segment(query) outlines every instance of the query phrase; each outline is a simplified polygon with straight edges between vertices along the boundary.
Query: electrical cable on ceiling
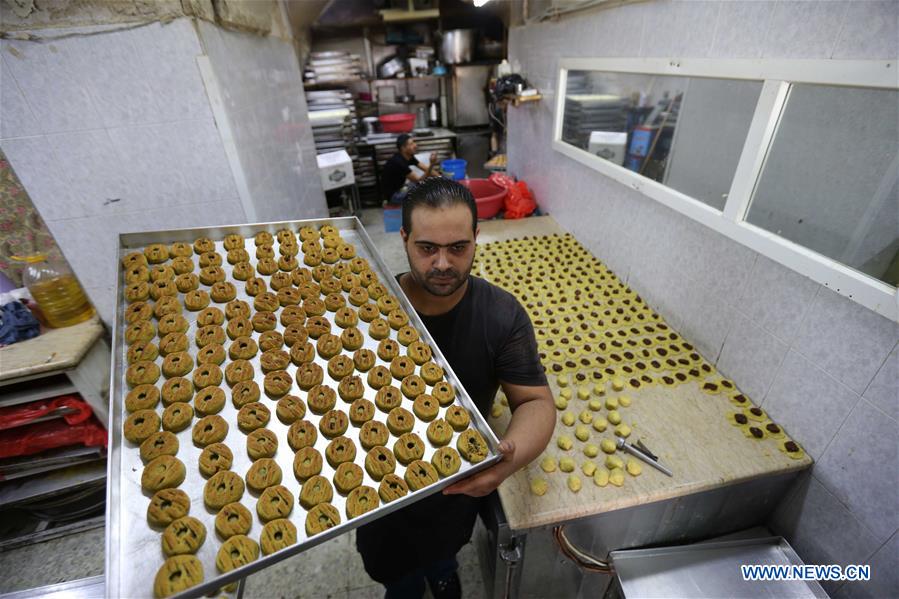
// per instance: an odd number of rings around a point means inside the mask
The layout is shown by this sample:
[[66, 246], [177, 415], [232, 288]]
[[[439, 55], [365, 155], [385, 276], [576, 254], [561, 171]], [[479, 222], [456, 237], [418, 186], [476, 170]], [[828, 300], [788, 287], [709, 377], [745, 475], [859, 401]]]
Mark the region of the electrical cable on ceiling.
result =
[[552, 6], [536, 16], [525, 18], [525, 24], [528, 25], [551, 19], [556, 19], [561, 16], [570, 14], [581, 11], [600, 7], [606, 9], [616, 8], [628, 4], [630, 4], [647, 1], [645, 0], [586, 0], [579, 4], [570, 5], [563, 8], [559, 8]]
[[182, 17], [169, 16], [113, 27], [106, 27], [92, 31], [79, 31], [62, 33], [54, 35], [39, 35], [24, 31], [10, 31], [0, 30], [0, 39], [7, 39], [15, 41], [24, 41], [40, 43], [79, 37], [87, 37], [135, 29], [158, 23], [166, 25]]

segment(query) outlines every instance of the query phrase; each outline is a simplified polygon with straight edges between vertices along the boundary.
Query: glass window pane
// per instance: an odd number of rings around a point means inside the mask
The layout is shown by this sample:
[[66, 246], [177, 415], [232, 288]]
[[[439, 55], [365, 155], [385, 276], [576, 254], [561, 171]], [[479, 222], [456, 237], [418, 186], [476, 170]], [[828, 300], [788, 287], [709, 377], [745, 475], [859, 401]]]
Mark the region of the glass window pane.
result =
[[762, 87], [763, 82], [591, 71], [569, 71], [562, 131], [562, 140], [673, 188], [718, 209], [723, 209]]
[[899, 91], [797, 84], [792, 88], [754, 194], [747, 218], [749, 222], [890, 284], [899, 283], [899, 184]]

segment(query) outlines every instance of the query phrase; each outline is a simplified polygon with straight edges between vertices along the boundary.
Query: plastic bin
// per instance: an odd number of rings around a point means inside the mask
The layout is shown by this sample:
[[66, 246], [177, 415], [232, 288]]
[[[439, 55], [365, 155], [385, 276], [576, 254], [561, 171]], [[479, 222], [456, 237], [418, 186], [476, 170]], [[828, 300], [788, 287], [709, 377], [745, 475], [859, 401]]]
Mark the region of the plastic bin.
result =
[[402, 225], [402, 208], [384, 208], [383, 212], [384, 214], [384, 225], [386, 233], [395, 232], [399, 232]]
[[467, 187], [468, 187], [475, 199], [477, 208], [477, 214], [479, 219], [489, 219], [495, 217], [498, 212], [503, 208], [508, 191], [501, 187], [486, 179], [468, 179], [460, 182]]
[[414, 126], [415, 118], [415, 114], [409, 113], [400, 113], [380, 116], [379, 120], [381, 124], [382, 131], [386, 133], [406, 133], [411, 132]]
[[455, 180], [461, 180], [465, 178], [466, 173], [467, 161], [463, 159], [448, 159], [441, 162], [441, 167], [444, 174]]

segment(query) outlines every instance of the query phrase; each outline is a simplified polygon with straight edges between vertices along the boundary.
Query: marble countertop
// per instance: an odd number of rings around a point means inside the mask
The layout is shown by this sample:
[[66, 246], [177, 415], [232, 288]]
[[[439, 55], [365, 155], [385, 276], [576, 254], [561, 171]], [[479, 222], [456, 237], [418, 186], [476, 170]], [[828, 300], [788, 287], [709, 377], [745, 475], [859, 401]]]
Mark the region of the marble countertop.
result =
[[0, 383], [8, 383], [14, 380], [28, 377], [47, 372], [65, 370], [75, 367], [104, 331], [103, 327], [98, 317], [94, 316], [87, 321], [68, 327], [56, 329], [48, 329], [40, 336], [5, 347], [0, 349]]

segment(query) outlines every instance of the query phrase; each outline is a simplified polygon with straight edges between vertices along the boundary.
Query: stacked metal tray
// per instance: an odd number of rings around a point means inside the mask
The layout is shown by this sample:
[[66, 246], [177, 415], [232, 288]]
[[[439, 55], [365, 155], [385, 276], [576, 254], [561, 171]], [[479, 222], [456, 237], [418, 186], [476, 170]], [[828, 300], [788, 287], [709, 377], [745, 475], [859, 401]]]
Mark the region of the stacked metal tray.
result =
[[[377, 252], [358, 218], [338, 218], [120, 234], [118, 286], [110, 392], [110, 425], [106, 557], [106, 597], [152, 597], [154, 577], [166, 558], [161, 549], [161, 531], [150, 526], [145, 515], [152, 494], [140, 487], [143, 468], [138, 446], [125, 440], [122, 428], [127, 415], [123, 400], [129, 389], [124, 376], [127, 368], [124, 313], [125, 303], [121, 258], [128, 253], [155, 243], [189, 242], [205, 236], [216, 242], [216, 250], [224, 259], [223, 239], [234, 232], [244, 237], [251, 264], [256, 267], [254, 235], [265, 230], [273, 234], [285, 227], [296, 234], [301, 227], [331, 225], [338, 229], [343, 239], [355, 246], [357, 256], [364, 258], [389, 292], [398, 298], [409, 318], [409, 322], [432, 349], [432, 360], [444, 369], [444, 377], [456, 390], [455, 404], [469, 410], [472, 427], [480, 433], [488, 444], [488, 458], [474, 465], [463, 459], [459, 472], [352, 519], [347, 519], [345, 508], [346, 498], [335, 490], [332, 505], [340, 511], [341, 524], [309, 538], [304, 526], [307, 511], [298, 502], [301, 486], [293, 474], [293, 452], [287, 442], [288, 427], [274, 415], [276, 402], [262, 393], [260, 400], [273, 412], [267, 427], [277, 435], [279, 444], [275, 458], [283, 473], [282, 483], [296, 498], [289, 519], [297, 528], [297, 543], [223, 575], [215, 567], [216, 554], [222, 542], [214, 529], [215, 512], [206, 507], [202, 496], [206, 480], [200, 473], [196, 464], [202, 449], [193, 445], [190, 426], [177, 434], [180, 446], [177, 456], [186, 466], [187, 477], [180, 487], [191, 499], [190, 514], [206, 526], [207, 538], [196, 554], [204, 568], [204, 581], [177, 596], [194, 597], [214, 592], [223, 586], [433, 494], [455, 482], [492, 465], [500, 459], [497, 440]], [[244, 476], [252, 462], [246, 451], [246, 434], [239, 429], [236, 421], [237, 409], [232, 404], [227, 386], [222, 382], [228, 400], [220, 415], [230, 424], [225, 442], [235, 456], [231, 470]], [[255, 510], [257, 495], [247, 489], [240, 501], [254, 515], [249, 537], [258, 541], [263, 525]], [[436, 450], [426, 439], [427, 423], [416, 418], [413, 431], [424, 441], [426, 462]], [[187, 334], [191, 346], [189, 351], [195, 358], [197, 350], [194, 340], [197, 313], [184, 309], [183, 314], [190, 324]], [[232, 266], [223, 260], [222, 267], [237, 289], [237, 298], [253, 304], [253, 298], [245, 293], [243, 282], [233, 280]], [[362, 467], [366, 453], [358, 442], [359, 428], [351, 424], [345, 434], [357, 444], [355, 463]], [[360, 320], [357, 326], [365, 335], [365, 347], [375, 352], [378, 343], [368, 335], [368, 325]], [[260, 351], [253, 360], [256, 384], [262, 389], [264, 376], [259, 363]], [[337, 387], [327, 374], [327, 361], [316, 354], [315, 361], [326, 372], [325, 383]], [[335, 470], [325, 459], [321, 474], [331, 480]], [[363, 484], [377, 489], [378, 485], [363, 467]], [[322, 455], [329, 440], [320, 434], [315, 446]], [[307, 409], [304, 418], [317, 426], [320, 417]], [[306, 392], [299, 390], [295, 381], [290, 393], [306, 401]], [[373, 402], [375, 391], [366, 385], [365, 398]], [[386, 414], [376, 408], [375, 420], [386, 421]], [[402, 476], [405, 468], [398, 460], [396, 474]], [[411, 411], [411, 400], [403, 398], [403, 406]], [[455, 432], [449, 446], [454, 447], [460, 433]], [[287, 370], [293, 377], [297, 368], [291, 363]], [[392, 447], [397, 437], [392, 434], [386, 446]], [[349, 406], [338, 398], [338, 409]], [[375, 364], [390, 366], [378, 357]], [[230, 361], [227, 357], [221, 366], [223, 371]], [[391, 329], [390, 338], [396, 339], [397, 332]], [[303, 252], [296, 257], [302, 266]], [[161, 367], [162, 355], [155, 362]], [[256, 274], [268, 282], [270, 277]], [[280, 321], [276, 330], [284, 331]], [[224, 304], [209, 304], [224, 309]], [[161, 387], [164, 376], [156, 384]], [[441, 408], [441, 418], [447, 408]]]

